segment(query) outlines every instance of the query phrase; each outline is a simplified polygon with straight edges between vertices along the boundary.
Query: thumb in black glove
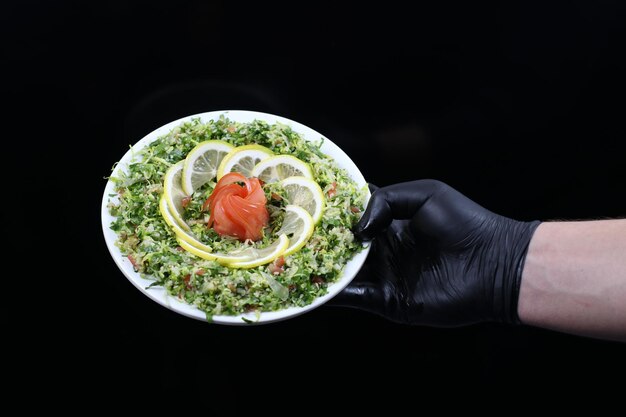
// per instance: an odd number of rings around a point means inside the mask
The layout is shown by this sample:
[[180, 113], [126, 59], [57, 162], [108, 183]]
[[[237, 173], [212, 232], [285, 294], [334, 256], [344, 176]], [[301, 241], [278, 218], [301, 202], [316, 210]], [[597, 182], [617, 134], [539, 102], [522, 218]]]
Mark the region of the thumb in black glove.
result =
[[364, 240], [373, 239], [371, 251], [365, 265], [352, 283], [332, 300], [333, 305], [353, 307], [376, 313], [396, 322], [437, 326], [458, 326], [491, 321], [511, 323], [519, 323], [517, 304], [524, 262], [530, 240], [540, 221], [520, 222], [490, 212], [444, 183], [434, 180], [420, 180], [383, 187], [374, 192], [363, 216], [355, 228], [355, 235]]

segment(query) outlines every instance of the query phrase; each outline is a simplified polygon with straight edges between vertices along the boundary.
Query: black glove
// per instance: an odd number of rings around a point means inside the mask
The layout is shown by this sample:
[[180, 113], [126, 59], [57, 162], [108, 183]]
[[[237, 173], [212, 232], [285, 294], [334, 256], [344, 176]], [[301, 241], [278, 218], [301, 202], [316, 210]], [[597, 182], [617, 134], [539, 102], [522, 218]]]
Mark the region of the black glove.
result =
[[389, 186], [375, 190], [365, 212], [355, 229], [355, 235], [364, 240], [373, 239], [371, 251], [365, 265], [352, 283], [332, 300], [333, 305], [353, 307], [376, 313], [396, 322], [446, 327], [493, 321], [497, 322], [518, 323], [517, 307], [522, 271], [530, 240], [540, 221], [520, 222], [490, 212], [444, 183], [433, 180], [419, 180]]

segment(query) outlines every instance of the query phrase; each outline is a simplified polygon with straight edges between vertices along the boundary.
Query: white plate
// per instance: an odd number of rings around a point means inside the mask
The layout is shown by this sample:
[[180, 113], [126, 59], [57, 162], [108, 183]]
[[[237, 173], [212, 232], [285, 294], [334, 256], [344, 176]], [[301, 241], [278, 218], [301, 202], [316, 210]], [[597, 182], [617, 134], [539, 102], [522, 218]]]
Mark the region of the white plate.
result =
[[[185, 117], [174, 121], [163, 126], [150, 133], [133, 146], [134, 151], [141, 149], [158, 138], [168, 133], [175, 127], [194, 118], [200, 118], [202, 122], [218, 119], [222, 115], [234, 121], [247, 123], [256, 119], [265, 121], [271, 124], [278, 122], [288, 125], [305, 139], [311, 141], [316, 141], [324, 137], [321, 151], [335, 159], [339, 166], [345, 169], [356, 183], [360, 186], [364, 186], [366, 182], [362, 174], [352, 160], [332, 141], [310, 128], [299, 123], [282, 117], [269, 114], [250, 111], [238, 111], [233, 110], [208, 112]], [[123, 256], [116, 244], [117, 234], [109, 227], [114, 218], [107, 209], [108, 202], [112, 199], [110, 195], [115, 194], [113, 182], [108, 181], [105, 188], [102, 202], [101, 215], [104, 235], [107, 246], [115, 262], [126, 277], [143, 293], [156, 302], [172, 310], [185, 316], [205, 321], [206, 317], [204, 312], [171, 296], [161, 287], [154, 287], [146, 289], [153, 281], [141, 277], [134, 269], [127, 257]], [[369, 252], [369, 245], [364, 243], [364, 249], [353, 257], [346, 266], [343, 274], [339, 280], [329, 285], [327, 294], [314, 300], [311, 304], [303, 307], [294, 307], [272, 312], [262, 312], [258, 320], [255, 313], [233, 316], [219, 315], [213, 316], [213, 323], [233, 325], [249, 325], [243, 318], [250, 320], [254, 323], [268, 323], [282, 320], [296, 316], [316, 308], [328, 301], [346, 287], [359, 271]], [[116, 171], [120, 169], [125, 170], [132, 157], [132, 153], [130, 149], [122, 158], [117, 166]]]

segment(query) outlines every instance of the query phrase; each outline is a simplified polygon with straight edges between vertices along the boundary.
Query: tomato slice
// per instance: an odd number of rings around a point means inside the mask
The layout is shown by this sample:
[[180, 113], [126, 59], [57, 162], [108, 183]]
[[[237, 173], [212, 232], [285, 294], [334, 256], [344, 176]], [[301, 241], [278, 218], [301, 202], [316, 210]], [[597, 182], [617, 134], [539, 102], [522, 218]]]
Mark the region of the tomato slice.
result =
[[[226, 235], [234, 237], [242, 241], [249, 239], [255, 241], [263, 238], [263, 229], [269, 222], [269, 213], [266, 207], [266, 198], [260, 182], [257, 178], [247, 178], [240, 173], [232, 172], [223, 176], [218, 182], [213, 192], [202, 206], [204, 210], [209, 209], [210, 217], [207, 226], [212, 227], [221, 236]], [[243, 183], [243, 186], [238, 183]]]
[[258, 240], [262, 238], [262, 230], [269, 222], [269, 214], [264, 205], [252, 203], [238, 196], [230, 196], [224, 201], [228, 203], [229, 208], [227, 212], [232, 221], [236, 223], [243, 224], [246, 230], [246, 237], [253, 240]]
[[239, 219], [232, 214], [232, 209], [225, 199], [222, 204], [217, 204], [215, 218], [214, 229], [221, 235], [226, 235], [237, 238], [242, 241], [246, 239], [248, 235], [246, 225]]

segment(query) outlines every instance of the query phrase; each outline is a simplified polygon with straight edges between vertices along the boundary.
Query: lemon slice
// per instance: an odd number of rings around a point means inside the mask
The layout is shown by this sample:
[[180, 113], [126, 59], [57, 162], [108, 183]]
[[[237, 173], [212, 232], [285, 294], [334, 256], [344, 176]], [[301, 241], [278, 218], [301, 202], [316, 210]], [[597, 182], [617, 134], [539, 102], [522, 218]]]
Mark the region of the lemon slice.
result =
[[295, 157], [288, 155], [278, 155], [265, 159], [257, 164], [252, 171], [251, 175], [258, 178], [266, 183], [277, 182], [291, 176], [303, 176], [307, 178], [313, 179], [313, 175], [311, 169], [308, 164]]
[[200, 143], [189, 152], [185, 160], [182, 176], [182, 188], [187, 195], [191, 195], [200, 187], [215, 178], [219, 166], [226, 155], [234, 149], [235, 147], [226, 142], [218, 140], [208, 140]]
[[230, 252], [226, 254], [222, 253], [208, 252], [200, 249], [190, 244], [182, 239], [177, 239], [182, 248], [201, 258], [209, 260], [214, 260], [229, 267], [236, 268], [250, 268], [262, 265], [271, 262], [275, 259], [284, 254], [289, 245], [290, 240], [285, 234], [281, 234], [273, 243], [264, 248], [259, 249], [252, 247], [247, 247], [240, 250]]
[[211, 260], [215, 260], [223, 264], [227, 264], [231, 262], [240, 261], [247, 261], [251, 258], [249, 254], [241, 252], [234, 252], [227, 254], [214, 252], [210, 246], [204, 244], [196, 238], [196, 236], [190, 231], [186, 231], [182, 229], [172, 215], [165, 200], [162, 197], [159, 206], [160, 211], [167, 224], [171, 227], [174, 232], [181, 247], [193, 253], [194, 249], [203, 253], [203, 258]]
[[[179, 193], [174, 185], [180, 177], [182, 169], [181, 161], [169, 169], [165, 178], [165, 184], [175, 191], [168, 191], [167, 187], [160, 201], [159, 209], [165, 221], [175, 233], [180, 246], [187, 251], [204, 259], [213, 260], [233, 268], [250, 268], [268, 263], [281, 256], [289, 245], [290, 240], [285, 234], [281, 234], [278, 239], [268, 246], [264, 248], [245, 247], [228, 253], [213, 252], [211, 247], [198, 240], [189, 227], [180, 217], [180, 221], [176, 216], [175, 212], [176, 208], [172, 209], [170, 205], [171, 198], [167, 197]], [[181, 222], [187, 227], [182, 227]]]
[[198, 248], [208, 252], [212, 252], [212, 248], [204, 244], [197, 239], [190, 230], [185, 230], [181, 227], [173, 216], [167, 204], [166, 200], [162, 197], [159, 204], [159, 209], [161, 214], [165, 221], [175, 233], [177, 237]]
[[181, 214], [184, 212], [183, 203], [183, 199], [189, 196], [184, 191], [181, 185], [181, 180], [184, 161], [180, 161], [169, 168], [164, 177], [164, 188], [163, 197], [165, 200], [172, 216], [181, 228], [187, 231], [191, 229], [184, 220]]
[[287, 256], [301, 249], [306, 243], [313, 233], [314, 229], [314, 222], [312, 217], [304, 208], [290, 204], [285, 207], [286, 211], [282, 226], [278, 233], [290, 236], [289, 241], [289, 245], [282, 254], [282, 256]]
[[296, 205], [305, 209], [311, 216], [316, 225], [321, 218], [325, 207], [325, 198], [322, 190], [318, 183], [308, 178], [301, 176], [294, 176], [283, 179], [280, 183], [285, 191], [288, 204]]
[[238, 172], [250, 178], [253, 167], [261, 161], [274, 155], [274, 153], [269, 149], [263, 146], [255, 144], [237, 147], [230, 151], [222, 160], [217, 170], [217, 179], [219, 180], [223, 175], [233, 171]]

